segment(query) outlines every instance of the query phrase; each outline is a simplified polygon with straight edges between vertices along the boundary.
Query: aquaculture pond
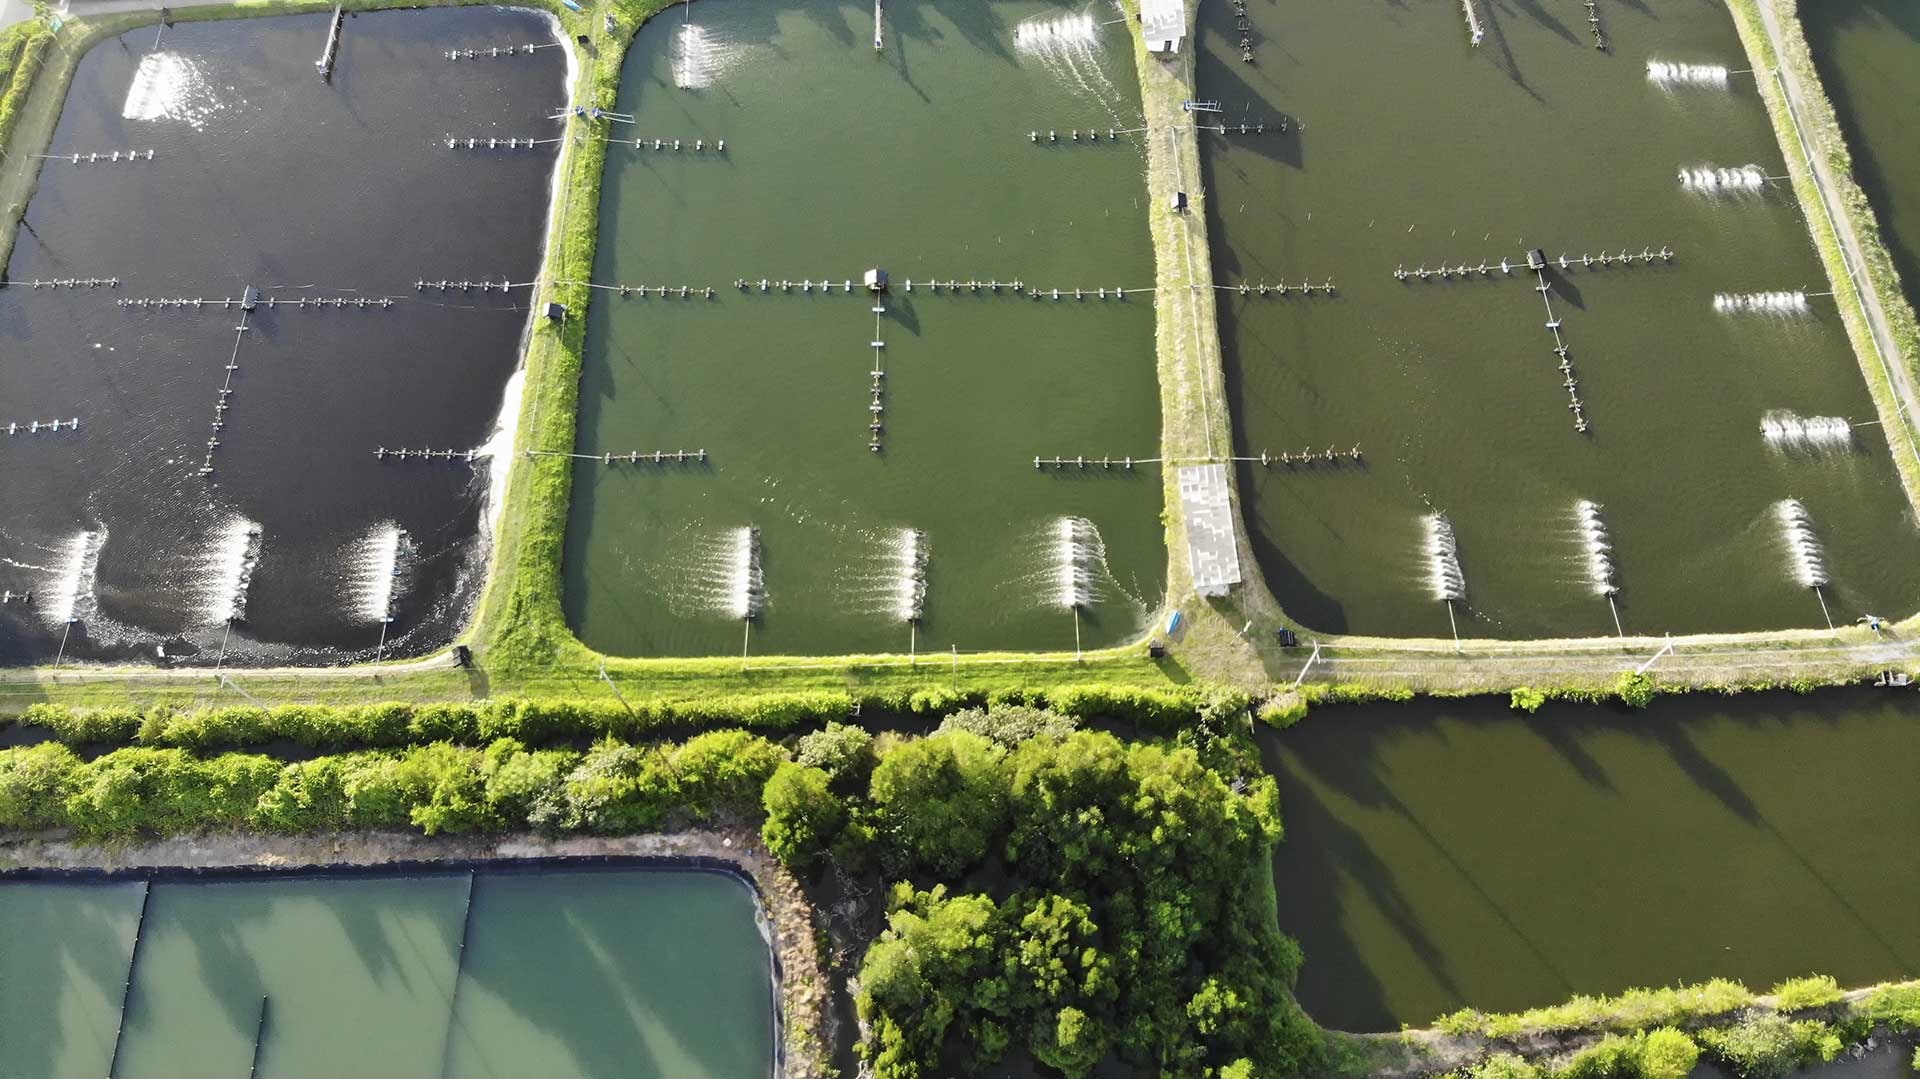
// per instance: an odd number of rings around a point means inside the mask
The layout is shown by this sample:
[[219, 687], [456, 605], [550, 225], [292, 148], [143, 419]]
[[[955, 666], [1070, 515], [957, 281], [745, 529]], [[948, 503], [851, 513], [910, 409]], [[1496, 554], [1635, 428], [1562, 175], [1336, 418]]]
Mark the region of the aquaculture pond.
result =
[[1286, 731], [1261, 734], [1263, 756], [1279, 782], [1288, 838], [1276, 850], [1274, 872], [1282, 929], [1298, 938], [1307, 958], [1296, 989], [1304, 1007], [1323, 1026], [1360, 1032], [1423, 1024], [1462, 1006], [1509, 1011], [1592, 993], [1726, 976], [1762, 991], [1782, 979], [1819, 971], [1851, 986], [1913, 975], [1920, 967], [1919, 868], [1888, 842], [1920, 826], [1920, 793], [1912, 780], [1920, 749], [1911, 696], [1860, 690], [1719, 700], [1698, 696], [1662, 699], [1643, 712], [1555, 704], [1527, 717], [1490, 698], [1455, 703], [1326, 708]]
[[[546, 118], [565, 102], [565, 59], [546, 17], [502, 8], [356, 14], [343, 21], [330, 81], [315, 72], [331, 29], [326, 14], [141, 27], [95, 45], [80, 62], [0, 292], [0, 498], [9, 509], [0, 537], [0, 662], [64, 659], [154, 657], [210, 663], [253, 661], [324, 663], [375, 655], [423, 651], [456, 633], [483, 578], [489, 459], [466, 459], [492, 439], [528, 317], [526, 289], [416, 289], [416, 280], [528, 281], [535, 274], [556, 147], [486, 150], [486, 138], [555, 139], [561, 125]], [[456, 457], [377, 457], [381, 447], [459, 451]], [[446, 145], [452, 135], [481, 139], [474, 150]], [[483, 57], [449, 61], [447, 51], [471, 49]]]
[[[1240, 466], [1253, 553], [1284, 609], [1314, 629], [1390, 635], [1530, 636], [1749, 630], [1850, 622], [1864, 614], [1907, 615], [1920, 603], [1920, 537], [1797, 200], [1728, 10], [1707, 0], [1598, 5], [1601, 51], [1581, 5], [1393, 0], [1314, 5], [1248, 0], [1244, 17], [1225, 4], [1203, 7], [1198, 93], [1219, 102], [1230, 134], [1202, 134], [1209, 212], [1220, 312], [1237, 451], [1251, 455], [1360, 447], [1362, 460]], [[1269, 122], [1267, 135], [1239, 135], [1241, 120]], [[1531, 250], [1546, 258], [1540, 275], [1526, 268]]]
[[[871, 3], [732, 1], [678, 7], [643, 26], [627, 60], [609, 149], [582, 401], [565, 577], [567, 616], [589, 646], [621, 654], [932, 652], [1111, 645], [1142, 631], [1165, 576], [1159, 466], [1123, 461], [1159, 455], [1152, 298], [1153, 269], [1146, 219], [1138, 94], [1128, 31], [1112, 8], [1020, 2], [888, 7], [877, 43]], [[1035, 457], [1093, 458], [1086, 466], [1035, 466]], [[886, 293], [866, 290], [867, 269], [889, 274]]]
[[1838, 114], [1851, 156], [1854, 174], [1871, 201], [1885, 241], [1910, 303], [1920, 303], [1920, 148], [1910, 134], [1920, 115], [1920, 7], [1903, 0], [1801, 0], [1798, 11], [1822, 82]]
[[352, 876], [281, 876], [185, 881], [66, 884], [0, 883], [0, 997], [11, 1022], [0, 1048], [0, 1072], [52, 1079], [189, 1075], [364, 1076], [376, 1079], [537, 1075], [568, 1079], [621, 1076], [730, 1079], [773, 1074], [774, 1034], [771, 957], [756, 920], [756, 899], [740, 881], [714, 874], [649, 870]]

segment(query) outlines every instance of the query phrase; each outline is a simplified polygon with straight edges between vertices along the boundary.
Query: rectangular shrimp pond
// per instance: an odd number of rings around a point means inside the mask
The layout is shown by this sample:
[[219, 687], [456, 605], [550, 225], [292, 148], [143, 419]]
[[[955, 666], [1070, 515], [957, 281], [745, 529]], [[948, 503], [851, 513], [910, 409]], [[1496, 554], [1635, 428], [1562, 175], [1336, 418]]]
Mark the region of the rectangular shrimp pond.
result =
[[[145, 26], [97, 42], [79, 63], [0, 290], [0, 587], [0, 662], [166, 657], [179, 662], [331, 662], [429, 650], [462, 627], [484, 572], [491, 452], [528, 317], [525, 287], [537, 266], [560, 124], [547, 118], [566, 102], [566, 63], [549, 18], [520, 10], [474, 9], [363, 13], [343, 20], [329, 80], [314, 70], [332, 31], [327, 14]], [[518, 140], [512, 152], [449, 147], [452, 136]], [[472, 279], [467, 288], [417, 288], [418, 280]], [[403, 447], [437, 451], [433, 458], [375, 453]], [[484, 58], [449, 60], [451, 50], [477, 50]]]
[[[565, 575], [567, 617], [588, 646], [625, 655], [1075, 648], [1115, 644], [1141, 633], [1165, 586], [1161, 474], [1153, 459], [1160, 437], [1140, 105], [1129, 31], [1112, 7], [1005, 2], [888, 7], [877, 38], [872, 5], [826, 0], [735, 0], [677, 7], [643, 26], [626, 62], [608, 156], [586, 357]], [[1035, 458], [1084, 457], [1090, 466], [1036, 467]], [[885, 292], [866, 287], [867, 270], [887, 273]]]
[[752, 891], [740, 880], [713, 873], [643, 869], [481, 871], [339, 876], [271, 874], [80, 883], [0, 881], [0, 1006], [10, 1021], [0, 1045], [0, 1074], [53, 1079], [177, 1077], [191, 1075], [421, 1079], [480, 1077], [735, 1079], [774, 1074], [773, 964]]
[[1591, 994], [1728, 976], [1761, 992], [1787, 978], [1822, 972], [1852, 987], [1920, 972], [1920, 868], [1895, 839], [1920, 829], [1920, 735], [1911, 696], [1864, 688], [1800, 695], [1773, 693], [1723, 701], [1700, 695], [1660, 699], [1643, 712], [1554, 703], [1532, 716], [1515, 713], [1504, 699], [1320, 708], [1294, 728], [1259, 735], [1263, 757], [1278, 781], [1287, 836], [1273, 857], [1281, 929], [1299, 940], [1306, 957], [1295, 992], [1311, 1016], [1334, 1030], [1383, 1031], [1422, 1025], [1463, 1006], [1506, 1012]]
[[[1247, 0], [1243, 16], [1223, 4], [1202, 6], [1198, 94], [1220, 102], [1227, 133], [1201, 135], [1236, 453], [1277, 460], [1240, 466], [1253, 553], [1283, 609], [1312, 629], [1403, 636], [1532, 637], [1816, 627], [1920, 609], [1920, 532], [1802, 212], [1728, 8], [1718, 0], [1601, 4], [1593, 27], [1581, 5], [1394, 0], [1309, 5]], [[1284, 137], [1238, 135], [1240, 121], [1292, 124]], [[1300, 452], [1341, 451], [1301, 465]]]

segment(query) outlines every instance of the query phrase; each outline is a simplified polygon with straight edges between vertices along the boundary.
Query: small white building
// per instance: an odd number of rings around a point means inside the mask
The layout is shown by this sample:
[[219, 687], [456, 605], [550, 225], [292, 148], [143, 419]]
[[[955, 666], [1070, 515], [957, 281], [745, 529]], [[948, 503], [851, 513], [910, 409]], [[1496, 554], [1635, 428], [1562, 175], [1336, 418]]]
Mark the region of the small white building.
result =
[[1173, 55], [1178, 53], [1186, 35], [1187, 19], [1186, 0], [1141, 0], [1141, 16], [1145, 44], [1150, 51], [1160, 55]]

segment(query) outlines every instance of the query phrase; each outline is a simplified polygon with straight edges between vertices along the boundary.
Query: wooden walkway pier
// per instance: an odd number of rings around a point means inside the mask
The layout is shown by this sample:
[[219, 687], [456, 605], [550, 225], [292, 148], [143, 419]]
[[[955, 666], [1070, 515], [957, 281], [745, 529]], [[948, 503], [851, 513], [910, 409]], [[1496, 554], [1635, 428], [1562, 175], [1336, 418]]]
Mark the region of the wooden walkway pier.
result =
[[1546, 278], [1547, 263], [1543, 252], [1536, 249], [1528, 255], [1528, 265], [1537, 275], [1538, 283], [1535, 287], [1542, 297], [1547, 315], [1546, 325], [1555, 341], [1553, 351], [1558, 361], [1558, 370], [1563, 374], [1563, 387], [1570, 397], [1568, 406], [1573, 418], [1575, 432], [1586, 433], [1590, 428], [1584, 416], [1584, 406], [1578, 392], [1578, 383], [1573, 373], [1569, 351], [1560, 332], [1561, 324], [1551, 305], [1550, 297], [1551, 287]]
[[406, 448], [390, 449], [382, 446], [375, 449], [374, 453], [377, 458], [383, 460], [390, 458], [398, 460], [427, 460], [456, 461], [470, 463], [477, 459], [487, 456], [484, 452], [477, 450], [435, 449], [425, 448], [414, 449]]
[[75, 417], [65, 420], [56, 419], [49, 421], [10, 422], [0, 429], [7, 437], [21, 434], [56, 433], [64, 430], [72, 432], [79, 429], [80, 421]]
[[252, 310], [254, 305], [275, 308], [284, 306], [302, 309], [310, 306], [316, 309], [390, 309], [396, 301], [391, 297], [303, 297], [290, 298], [268, 297], [256, 297], [250, 301], [245, 297], [229, 297], [123, 298], [116, 301], [117, 306], [139, 309], [197, 309], [213, 308], [225, 310], [235, 307]]
[[541, 139], [532, 137], [510, 137], [506, 138], [490, 137], [471, 137], [463, 138], [447, 134], [444, 138], [444, 145], [449, 149], [485, 150], [506, 149], [510, 150], [523, 149], [532, 149], [536, 147], [561, 143], [565, 140], [558, 137]]
[[608, 465], [621, 464], [665, 464], [706, 463], [708, 459], [707, 451], [702, 448], [697, 450], [606, 452], [599, 454], [528, 449], [525, 454], [530, 458], [539, 457], [558, 457], [601, 462]]
[[66, 161], [76, 165], [100, 163], [131, 163], [137, 161], [153, 161], [155, 154], [154, 149], [142, 150], [78, 153], [61, 155], [45, 154], [33, 154], [33, 158], [44, 160]]
[[88, 288], [105, 287], [118, 289], [120, 282], [117, 277], [107, 278], [90, 278], [40, 279], [30, 279], [26, 281], [0, 282], [0, 285], [11, 285], [15, 287], [26, 285], [33, 289]]
[[497, 58], [502, 56], [529, 55], [539, 49], [560, 47], [559, 41], [545, 43], [529, 43], [502, 47], [498, 46], [477, 49], [447, 50], [443, 55], [448, 61], [458, 61], [462, 59]]
[[1337, 293], [1333, 279], [1329, 278], [1318, 284], [1303, 279], [1299, 285], [1292, 285], [1282, 282], [1271, 286], [1264, 282], [1256, 284], [1223, 285], [1215, 284], [1214, 289], [1224, 291], [1235, 292], [1242, 296], [1255, 295], [1263, 296], [1276, 295], [1284, 297], [1295, 293], [1308, 296], [1319, 294], [1331, 296]]
[[[1440, 279], [1445, 280], [1492, 276], [1497, 272], [1502, 275], [1511, 275], [1529, 268], [1529, 263], [1504, 257], [1496, 261], [1482, 260], [1475, 264], [1441, 262], [1437, 267], [1429, 268], [1424, 263], [1411, 270], [1401, 265], [1393, 271], [1394, 278], [1399, 281]], [[1637, 253], [1623, 247], [1617, 254], [1603, 249], [1598, 253], [1561, 254], [1555, 259], [1548, 259], [1542, 254], [1543, 261], [1555, 264], [1562, 270], [1621, 267], [1672, 262], [1676, 255], [1670, 247], [1664, 246], [1656, 250], [1647, 246]]]

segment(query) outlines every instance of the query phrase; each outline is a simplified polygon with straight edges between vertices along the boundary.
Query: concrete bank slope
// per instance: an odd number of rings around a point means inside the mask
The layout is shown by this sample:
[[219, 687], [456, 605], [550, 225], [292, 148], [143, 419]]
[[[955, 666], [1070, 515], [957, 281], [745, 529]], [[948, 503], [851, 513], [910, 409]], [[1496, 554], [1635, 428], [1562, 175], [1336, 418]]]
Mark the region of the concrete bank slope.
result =
[[[1159, 629], [1174, 610], [1182, 612], [1184, 626], [1173, 643], [1183, 665], [1196, 676], [1243, 683], [1260, 683], [1266, 676], [1258, 651], [1241, 631], [1251, 621], [1249, 633], [1270, 632], [1282, 615], [1254, 562], [1232, 464], [1233, 433], [1228, 405], [1207, 226], [1207, 202], [1196, 129], [1182, 103], [1196, 99], [1194, 18], [1198, 0], [1186, 0], [1188, 34], [1178, 55], [1164, 58], [1146, 50], [1137, 2], [1127, 5], [1144, 110], [1150, 224], [1156, 259], [1156, 354], [1162, 413], [1161, 447], [1168, 560], [1167, 598]], [[1180, 466], [1225, 461], [1242, 583], [1224, 600], [1204, 600], [1195, 595], [1188, 560], [1188, 527], [1177, 490]], [[1187, 208], [1176, 210], [1176, 200], [1184, 193]]]

